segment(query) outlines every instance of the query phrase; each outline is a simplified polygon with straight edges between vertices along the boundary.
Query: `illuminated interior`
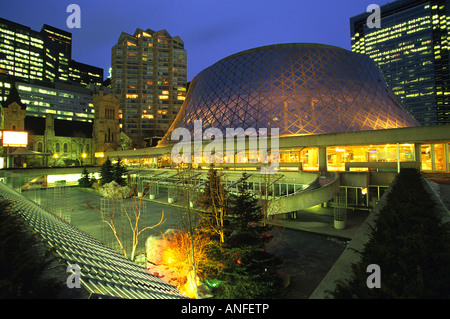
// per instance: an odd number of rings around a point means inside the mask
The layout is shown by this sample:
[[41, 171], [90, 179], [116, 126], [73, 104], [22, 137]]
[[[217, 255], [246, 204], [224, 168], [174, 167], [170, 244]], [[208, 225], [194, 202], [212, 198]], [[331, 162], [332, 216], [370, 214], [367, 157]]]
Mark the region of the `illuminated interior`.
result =
[[[327, 167], [328, 171], [345, 171], [345, 163], [362, 162], [360, 163], [381, 162], [397, 162], [397, 144], [388, 144], [384, 145], [373, 145], [329, 147], [327, 147]], [[411, 162], [415, 161], [415, 151], [414, 144], [400, 144], [399, 146], [400, 162]]]
[[[400, 143], [397, 150], [397, 144], [364, 145], [350, 146], [335, 146], [326, 148], [326, 157], [327, 171], [333, 172], [342, 171], [370, 171], [373, 163], [407, 163], [420, 162], [421, 170], [428, 171], [444, 172], [450, 170], [449, 143], [427, 144], [419, 144], [421, 157], [416, 158], [415, 143]], [[319, 149], [315, 147], [302, 148], [280, 149], [278, 159], [269, 150], [267, 159], [262, 158], [262, 153], [246, 150], [237, 154], [230, 152], [215, 153], [211, 156], [197, 157], [192, 156], [193, 167], [208, 169], [208, 163], [215, 163], [216, 168], [256, 170], [264, 163], [278, 161], [280, 170], [290, 170], [319, 171]], [[172, 168], [176, 166], [172, 163], [171, 154], [169, 153], [160, 156], [122, 159], [126, 165], [153, 168]], [[346, 163], [361, 163], [361, 165], [346, 168]], [[382, 171], [390, 168], [382, 165], [373, 169]], [[391, 166], [390, 170], [397, 165]]]
[[421, 159], [422, 165], [421, 169], [424, 171], [448, 171], [450, 166], [449, 151], [449, 143], [442, 143], [440, 144], [425, 144], [421, 145]]

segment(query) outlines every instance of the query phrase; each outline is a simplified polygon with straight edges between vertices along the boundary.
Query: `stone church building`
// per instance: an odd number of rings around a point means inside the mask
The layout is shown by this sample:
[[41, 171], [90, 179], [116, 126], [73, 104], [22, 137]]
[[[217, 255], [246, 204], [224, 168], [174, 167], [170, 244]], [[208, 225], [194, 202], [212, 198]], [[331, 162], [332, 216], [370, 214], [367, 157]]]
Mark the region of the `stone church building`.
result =
[[[28, 152], [22, 149], [12, 148], [8, 151], [12, 156], [10, 167], [38, 167], [92, 165], [100, 165], [104, 160], [102, 153], [106, 151], [122, 149], [121, 144], [127, 144], [128, 137], [121, 133], [119, 125], [119, 107], [120, 99], [114, 94], [106, 94], [101, 90], [93, 96], [94, 116], [94, 122], [71, 121], [56, 119], [53, 114], [47, 114], [45, 118], [26, 116], [26, 105], [21, 102], [17, 89], [12, 89], [8, 98], [2, 104], [0, 116], [0, 130], [28, 131]], [[23, 155], [14, 156], [14, 151], [19, 152]], [[3, 149], [3, 157], [7, 153]]]

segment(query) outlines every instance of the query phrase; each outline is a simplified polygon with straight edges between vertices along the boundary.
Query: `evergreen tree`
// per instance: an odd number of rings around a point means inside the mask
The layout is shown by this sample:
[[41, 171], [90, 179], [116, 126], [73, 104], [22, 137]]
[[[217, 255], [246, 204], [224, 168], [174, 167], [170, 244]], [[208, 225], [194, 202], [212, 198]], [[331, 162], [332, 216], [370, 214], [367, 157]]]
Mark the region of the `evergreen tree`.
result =
[[202, 211], [200, 214], [199, 230], [217, 241], [219, 246], [224, 242], [226, 229], [228, 223], [227, 216], [227, 192], [220, 175], [217, 174], [213, 164], [211, 164], [203, 191], [199, 196], [198, 203]]
[[266, 245], [272, 238], [269, 226], [265, 226], [261, 223], [263, 216], [263, 211], [256, 198], [250, 193], [247, 181], [248, 176], [245, 172], [238, 187], [238, 194], [234, 195], [230, 195], [229, 206], [228, 208], [231, 221], [229, 229], [231, 233], [227, 237], [222, 250], [222, 255], [223, 268], [220, 274], [220, 278], [223, 283], [220, 287], [219, 291], [222, 298], [266, 298], [273, 297], [279, 289], [281, 282], [277, 272], [277, 268], [280, 263], [279, 259], [266, 251]]
[[111, 162], [109, 158], [102, 164], [100, 172], [100, 185], [103, 185], [109, 183], [114, 180], [113, 167]]
[[89, 177], [89, 175], [88, 171], [86, 167], [85, 166], [82, 172], [82, 177], [78, 180], [79, 184], [79, 187], [85, 188], [89, 188], [91, 187], [93, 182], [92, 181]]
[[[380, 211], [368, 241], [360, 253], [361, 260], [352, 265], [353, 275], [348, 281], [338, 281], [334, 291], [329, 291], [331, 297], [338, 298], [381, 299], [450, 298], [450, 275], [448, 271], [450, 264], [450, 223], [444, 223], [435, 208], [435, 203], [425, 188], [419, 171], [412, 169], [403, 169], [392, 184], [385, 206]], [[368, 289], [366, 281], [368, 277], [367, 266], [375, 262], [381, 268], [381, 289]]]
[[127, 184], [126, 181], [126, 179], [122, 177], [127, 173], [127, 171], [126, 167], [122, 165], [122, 160], [119, 158], [117, 162], [114, 165], [112, 169], [112, 174], [113, 180], [117, 182], [119, 185], [124, 186]]

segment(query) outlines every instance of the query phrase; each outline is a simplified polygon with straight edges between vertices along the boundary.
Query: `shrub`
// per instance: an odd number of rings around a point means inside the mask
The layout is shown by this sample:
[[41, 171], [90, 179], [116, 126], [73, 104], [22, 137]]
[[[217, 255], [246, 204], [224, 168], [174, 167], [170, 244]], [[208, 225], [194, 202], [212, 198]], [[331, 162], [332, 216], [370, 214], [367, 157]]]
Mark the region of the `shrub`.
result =
[[102, 185], [99, 190], [101, 195], [106, 198], [118, 199], [131, 197], [133, 194], [133, 190], [128, 186], [120, 186], [116, 181], [112, 181], [112, 182]]
[[83, 169], [82, 176], [78, 181], [79, 183], [79, 187], [85, 188], [89, 188], [92, 186], [93, 182], [93, 180], [89, 178], [89, 174], [87, 169], [86, 167]]

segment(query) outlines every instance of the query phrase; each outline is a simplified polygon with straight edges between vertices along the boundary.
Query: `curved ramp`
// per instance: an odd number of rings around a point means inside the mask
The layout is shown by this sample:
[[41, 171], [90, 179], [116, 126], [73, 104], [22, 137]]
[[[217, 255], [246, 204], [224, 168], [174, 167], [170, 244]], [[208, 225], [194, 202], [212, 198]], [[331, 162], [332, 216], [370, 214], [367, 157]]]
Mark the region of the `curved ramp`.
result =
[[273, 215], [287, 213], [304, 209], [321, 204], [332, 199], [339, 194], [340, 188], [340, 179], [339, 174], [336, 173], [331, 181], [324, 183], [315, 183], [315, 185], [304, 190], [285, 197], [280, 198], [269, 202], [268, 215]]

